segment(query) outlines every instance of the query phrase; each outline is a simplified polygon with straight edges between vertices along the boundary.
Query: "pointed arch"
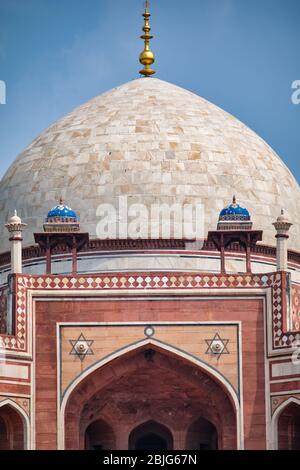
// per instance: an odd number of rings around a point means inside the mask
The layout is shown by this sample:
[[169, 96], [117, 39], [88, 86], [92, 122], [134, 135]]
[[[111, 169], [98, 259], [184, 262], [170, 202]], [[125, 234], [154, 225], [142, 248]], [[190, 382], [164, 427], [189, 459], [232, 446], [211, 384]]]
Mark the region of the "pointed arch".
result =
[[198, 417], [197, 419], [192, 421], [187, 431], [186, 436], [186, 450], [218, 450], [218, 441], [219, 435], [217, 427], [213, 422], [206, 419], [202, 417]]
[[116, 443], [116, 439], [115, 434], [113, 428], [107, 420], [103, 419], [97, 419], [89, 424], [85, 430], [84, 435], [84, 446], [85, 450], [115, 450]]
[[29, 450], [30, 448], [30, 421], [28, 416], [22, 407], [17, 403], [13, 400], [8, 398], [1, 401], [0, 402], [0, 412], [1, 414], [1, 409], [7, 406], [15, 412], [17, 413], [17, 414], [20, 418], [22, 422], [23, 427], [24, 445], [24, 450]]
[[[136, 450], [173, 450], [174, 444], [174, 440], [173, 435], [170, 429], [164, 425], [155, 420], [148, 420], [137, 425], [131, 432], [128, 438], [128, 449], [133, 451]], [[149, 449], [139, 448], [143, 446], [143, 443], [147, 445], [147, 440], [151, 446], [151, 439], [153, 446], [162, 446], [159, 448], [155, 448]]]
[[281, 415], [287, 407], [291, 404], [295, 404], [299, 406], [300, 408], [300, 399], [299, 399], [295, 397], [288, 397], [290, 398], [286, 400], [277, 407], [272, 417], [271, 424], [271, 434], [272, 438], [271, 447], [272, 450], [278, 450], [278, 425], [279, 419]]
[[192, 355], [182, 350], [176, 348], [169, 344], [157, 340], [153, 338], [146, 339], [129, 345], [98, 361], [89, 367], [78, 376], [74, 380], [65, 391], [60, 404], [58, 402], [58, 448], [62, 451], [65, 447], [65, 412], [68, 401], [72, 393], [81, 382], [94, 372], [101, 369], [103, 366], [108, 364], [112, 361], [123, 356], [130, 352], [141, 349], [145, 346], [149, 345], [155, 347], [159, 350], [171, 353], [175, 356], [186, 361], [199, 368], [221, 387], [232, 403], [236, 415], [237, 445], [238, 450], [243, 449], [244, 444], [243, 439], [243, 422], [239, 397], [237, 392], [229, 381], [219, 371], [203, 361], [199, 358]]

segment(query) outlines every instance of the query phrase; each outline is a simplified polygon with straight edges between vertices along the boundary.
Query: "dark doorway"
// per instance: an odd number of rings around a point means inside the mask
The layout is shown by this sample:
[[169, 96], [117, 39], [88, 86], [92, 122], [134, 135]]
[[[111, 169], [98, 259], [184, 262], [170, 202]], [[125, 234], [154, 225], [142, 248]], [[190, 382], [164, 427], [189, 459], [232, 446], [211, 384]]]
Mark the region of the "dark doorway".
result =
[[278, 423], [278, 450], [300, 450], [300, 406], [296, 403], [290, 403], [282, 412], [279, 418]]
[[139, 426], [132, 431], [129, 437], [129, 450], [156, 450], [160, 451], [167, 450], [173, 450], [173, 438], [171, 432], [164, 426], [160, 424], [153, 421], [149, 421]]
[[98, 419], [89, 425], [85, 433], [85, 450], [115, 450], [115, 436], [113, 431], [111, 427], [102, 419]]
[[142, 437], [136, 441], [135, 450], [167, 450], [167, 441], [161, 437], [153, 433], [149, 433]]
[[216, 427], [209, 421], [203, 418], [199, 418], [196, 422], [192, 423], [189, 429], [187, 434], [187, 438], [186, 449], [191, 450], [218, 450], [218, 435]]
[[23, 420], [20, 414], [14, 409], [10, 405], [6, 405], [0, 408], [0, 450], [24, 450], [24, 427]]

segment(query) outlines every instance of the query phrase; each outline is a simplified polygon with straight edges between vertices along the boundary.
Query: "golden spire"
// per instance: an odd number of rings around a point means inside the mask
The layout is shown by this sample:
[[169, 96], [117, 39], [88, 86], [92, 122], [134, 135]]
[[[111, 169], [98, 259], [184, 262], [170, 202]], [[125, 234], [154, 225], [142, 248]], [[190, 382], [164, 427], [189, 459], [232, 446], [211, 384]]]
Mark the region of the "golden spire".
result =
[[145, 11], [143, 15], [144, 19], [144, 25], [143, 30], [145, 34], [140, 37], [145, 41], [144, 51], [140, 55], [139, 59], [141, 64], [144, 65], [144, 69], [139, 72], [146, 77], [148, 77], [156, 73], [151, 69], [151, 65], [155, 62], [155, 57], [149, 46], [150, 40], [154, 37], [150, 35], [151, 29], [149, 19], [151, 15], [149, 12], [149, 4], [148, 0], [146, 0]]

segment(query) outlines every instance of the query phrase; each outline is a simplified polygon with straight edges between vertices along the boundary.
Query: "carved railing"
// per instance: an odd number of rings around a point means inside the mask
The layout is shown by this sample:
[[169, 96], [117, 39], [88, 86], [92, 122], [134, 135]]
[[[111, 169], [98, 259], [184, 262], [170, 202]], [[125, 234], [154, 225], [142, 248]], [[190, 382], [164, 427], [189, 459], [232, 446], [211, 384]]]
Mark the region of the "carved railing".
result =
[[[213, 243], [206, 240], [197, 248], [193, 241], [181, 239], [139, 239], [135, 240], [129, 239], [102, 240], [98, 239], [92, 239], [82, 251], [89, 252], [114, 251], [149, 250], [173, 250], [208, 251], [217, 251]], [[45, 251], [36, 245], [23, 248], [23, 260], [25, 261], [41, 257], [45, 257]], [[276, 258], [276, 248], [265, 245], [258, 244], [251, 250], [252, 254], [264, 256], [272, 258]], [[0, 267], [10, 265], [11, 257], [9, 252], [0, 254]], [[288, 251], [288, 260], [300, 265], [300, 253], [292, 251]], [[239, 252], [244, 253], [244, 248], [237, 243], [233, 243], [225, 249], [229, 252]], [[63, 245], [59, 246], [52, 251], [54, 255], [66, 254], [70, 253], [69, 249]]]

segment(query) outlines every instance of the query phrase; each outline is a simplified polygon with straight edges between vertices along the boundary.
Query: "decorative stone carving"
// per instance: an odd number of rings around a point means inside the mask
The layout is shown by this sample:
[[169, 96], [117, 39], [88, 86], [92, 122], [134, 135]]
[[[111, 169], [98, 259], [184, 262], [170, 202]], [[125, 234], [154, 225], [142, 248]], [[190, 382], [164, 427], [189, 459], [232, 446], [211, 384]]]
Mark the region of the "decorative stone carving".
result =
[[93, 355], [94, 353], [91, 347], [95, 341], [91, 340], [87, 340], [82, 333], [77, 340], [70, 340], [70, 344], [72, 345], [72, 349], [70, 353], [70, 355], [72, 355], [77, 356], [81, 361], [85, 361], [84, 360], [87, 355]]
[[206, 354], [210, 354], [215, 356], [219, 359], [221, 355], [225, 354], [229, 354], [229, 351], [227, 347], [229, 340], [227, 339], [222, 339], [218, 333], [216, 333], [213, 339], [207, 339], [205, 340], [208, 346], [206, 353]]

